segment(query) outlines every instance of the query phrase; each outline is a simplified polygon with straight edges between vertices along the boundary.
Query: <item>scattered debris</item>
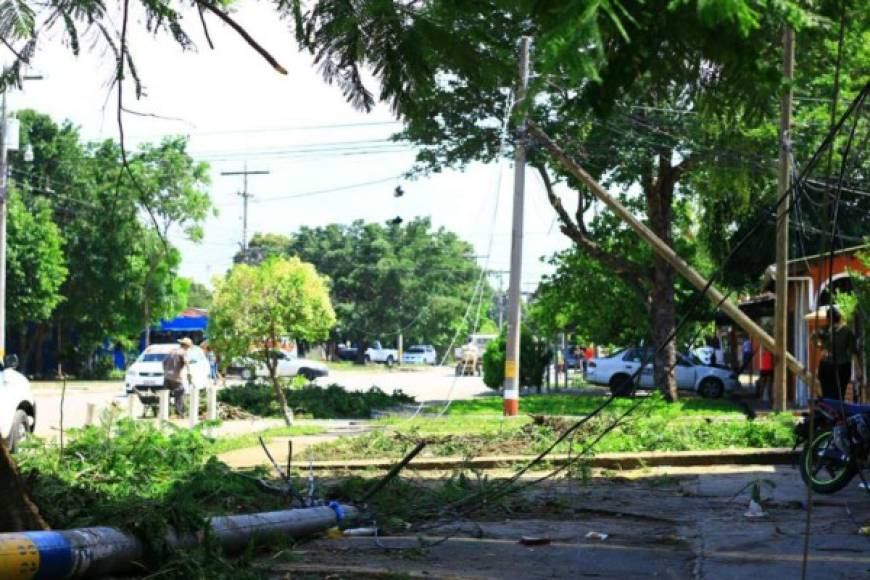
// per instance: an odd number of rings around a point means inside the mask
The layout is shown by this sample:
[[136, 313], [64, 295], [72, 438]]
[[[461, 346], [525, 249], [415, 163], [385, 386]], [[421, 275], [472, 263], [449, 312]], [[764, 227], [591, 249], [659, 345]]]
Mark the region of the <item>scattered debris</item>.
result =
[[548, 545], [552, 542], [550, 538], [542, 537], [534, 537], [522, 536], [518, 543], [525, 546], [539, 546]]
[[609, 537], [609, 534], [593, 531], [589, 531], [585, 536], [586, 539], [591, 539], [603, 541]]
[[342, 532], [344, 536], [373, 536], [377, 535], [377, 528], [373, 527], [361, 527], [359, 528], [354, 528], [346, 529]]
[[767, 513], [763, 509], [761, 505], [752, 498], [749, 503], [749, 508], [744, 514], [745, 517], [750, 518], [758, 518], [767, 516]]

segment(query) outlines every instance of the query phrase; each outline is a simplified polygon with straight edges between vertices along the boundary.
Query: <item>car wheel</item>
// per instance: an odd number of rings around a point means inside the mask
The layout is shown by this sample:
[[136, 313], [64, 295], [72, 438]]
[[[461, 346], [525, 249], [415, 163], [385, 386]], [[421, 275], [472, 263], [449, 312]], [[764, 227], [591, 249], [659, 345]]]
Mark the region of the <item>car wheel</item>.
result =
[[310, 382], [313, 382], [316, 378], [315, 372], [310, 369], [304, 368], [299, 371], [299, 375], [303, 377]]
[[19, 409], [15, 413], [9, 437], [7, 441], [7, 446], [10, 452], [15, 452], [19, 446], [19, 444], [28, 436], [28, 414], [23, 410]]
[[245, 380], [250, 381], [254, 379], [255, 378], [255, 374], [254, 370], [249, 368], [246, 368], [241, 370], [241, 378]]
[[372, 361], [371, 362], [371, 358], [369, 355], [365, 355], [364, 359], [364, 363], [366, 364], [370, 364]]
[[624, 397], [632, 395], [633, 387], [631, 377], [626, 374], [621, 373], [615, 375], [610, 379], [609, 384], [612, 395], [618, 397]]
[[392, 356], [388, 356], [385, 362], [386, 366], [388, 367], [392, 367], [394, 363], [394, 360]]
[[700, 395], [705, 398], [721, 398], [724, 392], [724, 385], [721, 380], [715, 378], [707, 377], [700, 382], [698, 390]]

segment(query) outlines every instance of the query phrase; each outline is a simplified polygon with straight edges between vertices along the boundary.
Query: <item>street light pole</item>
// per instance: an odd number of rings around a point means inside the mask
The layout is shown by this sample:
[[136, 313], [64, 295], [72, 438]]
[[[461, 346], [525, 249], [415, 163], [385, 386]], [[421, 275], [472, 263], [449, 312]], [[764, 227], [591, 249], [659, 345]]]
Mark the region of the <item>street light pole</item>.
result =
[[[521, 287], [525, 168], [526, 158], [525, 148], [527, 135], [526, 115], [524, 111], [516, 131], [514, 165], [515, 170], [509, 296], [508, 327], [503, 388], [503, 410], [505, 416], [516, 416], [519, 412], [520, 365]], [[520, 44], [519, 79], [516, 92], [515, 105], [524, 108], [529, 76], [529, 53], [531, 37], [522, 37]]]

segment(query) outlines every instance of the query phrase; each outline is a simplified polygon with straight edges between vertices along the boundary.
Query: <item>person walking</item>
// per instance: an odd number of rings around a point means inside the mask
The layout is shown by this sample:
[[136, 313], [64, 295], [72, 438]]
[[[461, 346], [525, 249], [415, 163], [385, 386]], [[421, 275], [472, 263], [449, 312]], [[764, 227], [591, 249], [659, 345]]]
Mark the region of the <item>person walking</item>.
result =
[[756, 384], [756, 396], [760, 401], [771, 401], [771, 390], [773, 382], [774, 364], [773, 353], [767, 349], [762, 348], [760, 355], [760, 373], [759, 378]]
[[742, 372], [747, 372], [748, 370], [750, 383], [751, 384], [753, 380], [754, 371], [752, 363], [753, 353], [752, 340], [748, 337], [743, 340], [742, 347], [742, 355], [741, 368]]
[[835, 307], [830, 307], [827, 312], [827, 324], [815, 331], [813, 335], [816, 346], [824, 352], [818, 368], [817, 375], [821, 386], [823, 398], [842, 400], [851, 381], [852, 359], [856, 353], [856, 338], [850, 327], [844, 323], [840, 311]]
[[183, 417], [185, 409], [184, 400], [185, 389], [184, 384], [185, 375], [190, 375], [190, 368], [189, 364], [188, 353], [193, 344], [190, 338], [185, 337], [179, 340], [179, 347], [168, 354], [163, 363], [164, 386], [173, 395], [176, 412], [179, 417]]

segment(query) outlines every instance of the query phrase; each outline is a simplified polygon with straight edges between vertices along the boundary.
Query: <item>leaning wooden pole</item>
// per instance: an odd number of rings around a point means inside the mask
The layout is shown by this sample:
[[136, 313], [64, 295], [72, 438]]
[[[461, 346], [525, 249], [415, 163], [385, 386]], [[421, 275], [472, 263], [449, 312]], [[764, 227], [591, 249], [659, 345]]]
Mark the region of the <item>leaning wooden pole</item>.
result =
[[[604, 203], [625, 222], [665, 260], [697, 289], [705, 292], [707, 297], [745, 331], [772, 352], [776, 352], [776, 344], [773, 338], [740, 310], [738, 306], [712, 285], [708, 285], [708, 281], [684, 260], [667, 244], [617, 200], [610, 195], [597, 181], [575, 162], [542, 130], [534, 122], [528, 122], [529, 133], [556, 159], [591, 191], [598, 199]], [[796, 359], [790, 354], [786, 353], [786, 361], [788, 368], [810, 385], [815, 387], [818, 383], [815, 377]]]

